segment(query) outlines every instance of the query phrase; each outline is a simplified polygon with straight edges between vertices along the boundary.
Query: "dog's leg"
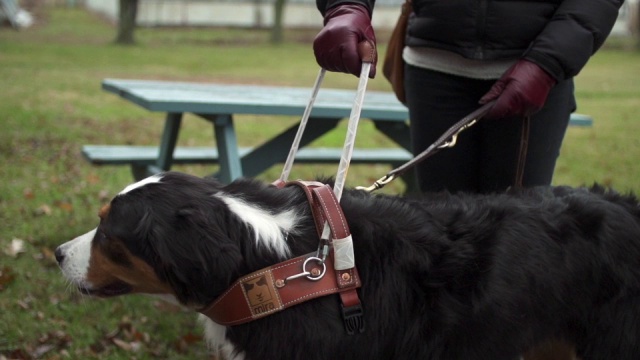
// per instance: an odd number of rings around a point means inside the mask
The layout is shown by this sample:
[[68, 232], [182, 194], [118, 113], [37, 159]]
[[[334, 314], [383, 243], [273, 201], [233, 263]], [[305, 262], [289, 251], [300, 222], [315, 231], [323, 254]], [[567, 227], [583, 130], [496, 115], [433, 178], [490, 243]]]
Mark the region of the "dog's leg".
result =
[[564, 342], [554, 340], [550, 340], [538, 345], [523, 355], [523, 360], [579, 360], [576, 356], [575, 347]]

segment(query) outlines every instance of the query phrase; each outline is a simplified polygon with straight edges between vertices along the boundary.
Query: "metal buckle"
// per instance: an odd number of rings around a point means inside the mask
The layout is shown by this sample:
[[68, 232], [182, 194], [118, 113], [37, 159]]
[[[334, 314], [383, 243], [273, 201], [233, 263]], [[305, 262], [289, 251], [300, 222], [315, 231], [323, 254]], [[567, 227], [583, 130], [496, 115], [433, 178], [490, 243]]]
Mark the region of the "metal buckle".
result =
[[356, 333], [360, 333], [364, 332], [364, 324], [363, 309], [361, 304], [357, 304], [352, 306], [346, 307], [342, 304], [342, 313], [343, 319], [345, 326], [348, 335], [353, 335]]

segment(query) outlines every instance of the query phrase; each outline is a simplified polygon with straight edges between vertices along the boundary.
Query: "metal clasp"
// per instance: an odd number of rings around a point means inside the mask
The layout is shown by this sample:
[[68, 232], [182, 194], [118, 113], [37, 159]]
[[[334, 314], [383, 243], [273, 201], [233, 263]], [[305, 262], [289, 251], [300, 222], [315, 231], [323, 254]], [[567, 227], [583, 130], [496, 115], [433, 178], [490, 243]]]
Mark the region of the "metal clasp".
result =
[[[317, 257], [308, 257], [304, 262], [302, 268], [303, 271], [301, 273], [289, 276], [290, 277], [285, 278], [283, 286], [287, 281], [303, 277], [313, 281], [317, 281], [323, 278], [326, 272], [326, 263], [321, 259]], [[315, 261], [323, 267], [321, 271], [317, 268], [312, 269], [311, 272], [306, 270], [308, 262], [312, 260]]]
[[358, 186], [357, 185], [356, 190], [362, 190], [368, 192], [372, 192], [379, 189], [383, 188], [384, 186], [388, 184], [395, 179], [395, 175], [389, 175], [387, 174], [373, 183], [371, 186], [367, 187], [362, 186]]
[[477, 121], [477, 119], [474, 119], [468, 123], [463, 126], [457, 131], [452, 135], [449, 141], [444, 143], [439, 146], [438, 145], [438, 149], [451, 148], [455, 146], [457, 142], [457, 138], [460, 133], [470, 127], [474, 125]]

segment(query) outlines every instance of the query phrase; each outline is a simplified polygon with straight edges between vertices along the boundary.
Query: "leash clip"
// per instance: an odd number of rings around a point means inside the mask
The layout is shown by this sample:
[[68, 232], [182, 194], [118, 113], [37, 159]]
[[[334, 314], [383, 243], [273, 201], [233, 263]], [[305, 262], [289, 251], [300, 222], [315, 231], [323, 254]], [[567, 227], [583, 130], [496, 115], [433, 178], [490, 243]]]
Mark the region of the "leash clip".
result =
[[477, 121], [477, 119], [475, 119], [470, 122], [466, 124], [456, 131], [451, 137], [449, 141], [444, 143], [439, 146], [438, 145], [438, 149], [451, 148], [455, 146], [457, 142], [457, 138], [460, 133], [470, 127], [474, 125]]
[[329, 240], [325, 238], [321, 238], [320, 241], [318, 248], [316, 252], [316, 257], [320, 259], [320, 264], [324, 264], [329, 253], [330, 245], [330, 244]]
[[394, 180], [396, 176], [392, 174], [392, 175], [387, 174], [373, 183], [371, 186], [367, 187], [362, 186], [358, 186], [354, 189], [359, 190], [361, 190], [369, 193], [382, 188], [386, 185]]

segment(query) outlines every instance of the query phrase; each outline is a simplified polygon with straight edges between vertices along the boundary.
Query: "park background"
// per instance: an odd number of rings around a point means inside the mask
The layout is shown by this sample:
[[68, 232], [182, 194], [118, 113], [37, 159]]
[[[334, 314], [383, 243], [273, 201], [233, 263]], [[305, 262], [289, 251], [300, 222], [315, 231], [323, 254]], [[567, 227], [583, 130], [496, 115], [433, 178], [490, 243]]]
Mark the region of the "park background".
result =
[[[82, 1], [19, 1], [19, 5], [34, 17], [29, 27], [15, 29], [5, 22], [0, 31], [0, 359], [150, 359], [159, 358], [188, 359], [208, 357], [195, 314], [140, 295], [106, 300], [87, 299], [79, 294], [63, 280], [52, 253], [56, 246], [96, 226], [98, 208], [132, 180], [128, 167], [95, 167], [87, 163], [80, 154], [82, 144], [118, 144], [157, 145], [163, 125], [163, 114], [151, 113], [101, 90], [100, 84], [103, 78], [150, 79], [311, 87], [318, 70], [310, 45], [322, 21], [318, 15], [316, 26], [283, 26], [282, 39], [274, 44], [269, 21], [258, 26], [195, 24], [140, 24], [135, 29], [135, 42], [126, 46], [114, 44], [118, 29], [116, 18], [101, 11], [89, 10]], [[640, 193], [640, 119], [640, 51], [632, 30], [624, 27], [611, 36], [576, 79], [577, 112], [593, 116], [594, 126], [569, 128], [554, 178], [554, 184], [578, 186], [599, 183], [622, 192]], [[295, 117], [244, 117], [236, 122], [240, 145], [247, 146], [300, 120]], [[208, 123], [186, 115], [178, 145], [211, 146], [211, 128]], [[368, 184], [390, 170], [387, 166], [355, 166], [349, 171], [348, 186]], [[356, 143], [360, 147], [390, 146], [363, 120]], [[337, 166], [296, 166], [291, 177], [306, 178], [334, 174]], [[324, 82], [327, 87], [355, 89], [357, 78], [342, 74], [329, 74]], [[344, 131], [343, 125], [313, 146], [342, 146]], [[209, 166], [182, 166], [178, 170], [204, 176], [216, 169]], [[382, 26], [378, 34], [381, 56], [384, 52], [390, 26]], [[389, 86], [381, 76], [369, 82], [370, 90], [390, 90]], [[259, 177], [269, 182], [277, 177], [280, 169], [277, 165]], [[403, 191], [401, 183], [386, 189], [389, 194]]]

